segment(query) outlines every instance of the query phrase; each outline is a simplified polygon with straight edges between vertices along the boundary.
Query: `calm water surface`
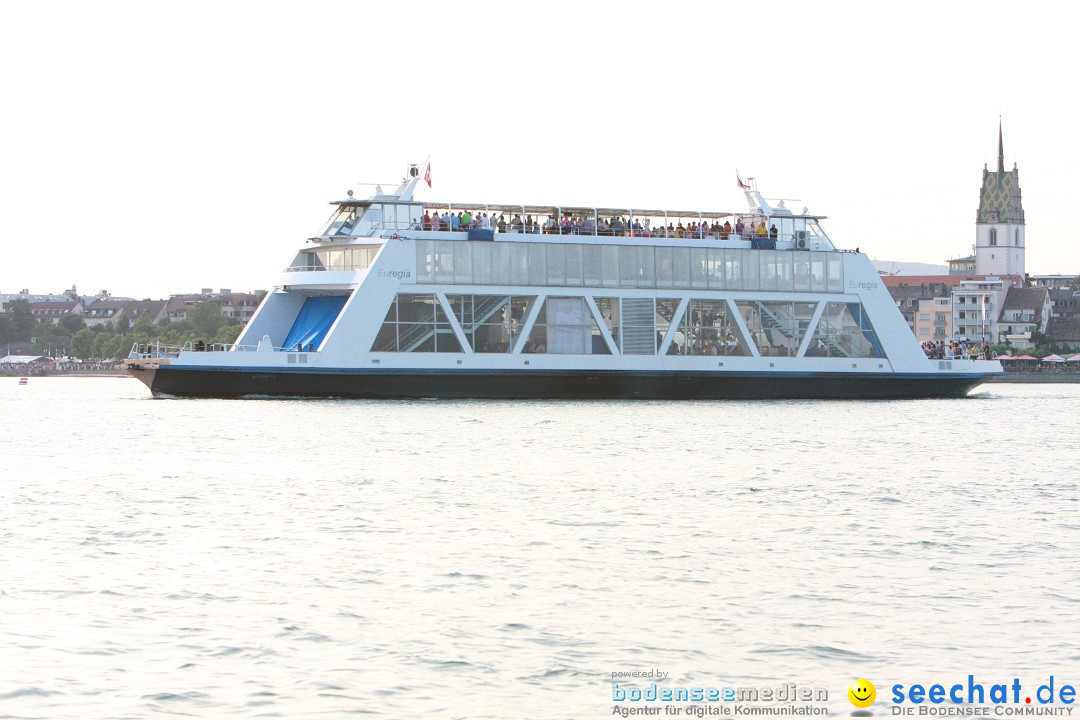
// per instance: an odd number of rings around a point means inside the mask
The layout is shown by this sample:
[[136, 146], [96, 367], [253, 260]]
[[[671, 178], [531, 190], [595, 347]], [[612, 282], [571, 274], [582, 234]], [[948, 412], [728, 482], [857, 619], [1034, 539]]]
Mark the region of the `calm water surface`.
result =
[[1080, 563], [1078, 385], [991, 385], [966, 400], [874, 402], [438, 402], [151, 400], [143, 385], [125, 378], [0, 379], [0, 718], [278, 717], [609, 717], [612, 671], [660, 668], [678, 685], [820, 685], [830, 688], [830, 707], [846, 715], [844, 690], [856, 677], [870, 678], [883, 698], [890, 683], [1015, 676], [1043, 683], [1049, 673], [1079, 681]]

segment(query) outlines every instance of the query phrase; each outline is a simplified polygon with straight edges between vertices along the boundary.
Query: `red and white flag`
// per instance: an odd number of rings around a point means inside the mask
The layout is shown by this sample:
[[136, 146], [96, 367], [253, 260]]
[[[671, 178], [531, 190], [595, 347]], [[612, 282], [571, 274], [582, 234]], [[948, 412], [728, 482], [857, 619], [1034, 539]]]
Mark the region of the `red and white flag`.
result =
[[749, 185], [745, 184], [741, 178], [741, 177], [737, 170], [737, 180], [739, 188], [744, 190], [749, 189]]
[[423, 178], [430, 188], [432, 187], [430, 162], [427, 162]]

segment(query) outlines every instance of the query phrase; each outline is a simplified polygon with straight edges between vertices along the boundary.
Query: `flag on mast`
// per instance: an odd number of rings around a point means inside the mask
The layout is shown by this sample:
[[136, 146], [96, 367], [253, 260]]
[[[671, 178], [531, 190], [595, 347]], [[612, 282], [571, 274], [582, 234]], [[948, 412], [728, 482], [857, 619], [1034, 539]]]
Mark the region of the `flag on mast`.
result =
[[741, 188], [739, 189], [746, 190], [751, 188], [748, 184], [744, 183], [738, 171], [737, 172], [737, 178], [738, 186]]
[[423, 177], [424, 181], [428, 184], [429, 188], [432, 188], [431, 176], [430, 159], [426, 164], [424, 173]]

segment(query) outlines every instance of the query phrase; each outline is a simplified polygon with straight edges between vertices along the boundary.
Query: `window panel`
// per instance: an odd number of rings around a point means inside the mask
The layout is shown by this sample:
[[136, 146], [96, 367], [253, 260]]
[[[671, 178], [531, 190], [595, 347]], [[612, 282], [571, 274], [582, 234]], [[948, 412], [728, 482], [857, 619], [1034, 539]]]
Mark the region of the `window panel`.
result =
[[668, 354], [701, 355], [750, 355], [748, 349], [730, 312], [727, 302], [723, 300], [711, 300], [691, 299], [682, 319], [678, 333], [674, 337]]
[[655, 264], [654, 249], [650, 246], [637, 246], [638, 268], [638, 279], [637, 286], [643, 288], [652, 288], [656, 286], [655, 279]]
[[703, 288], [707, 287], [706, 274], [707, 248], [692, 248], [690, 251], [690, 282], [692, 288]]
[[829, 302], [826, 306], [807, 352], [807, 356], [845, 357], [864, 358], [868, 357], [877, 358], [885, 357], [882, 347], [860, 303], [843, 303]]
[[566, 261], [565, 256], [565, 246], [561, 244], [556, 244], [547, 244], [547, 280], [549, 285], [559, 286], [564, 285], [566, 281], [565, 270]]
[[655, 247], [655, 254], [656, 288], [672, 288], [674, 281], [672, 259], [672, 247]]
[[690, 257], [689, 248], [681, 247], [673, 247], [672, 251], [674, 287], [679, 288], [688, 288], [690, 285]]

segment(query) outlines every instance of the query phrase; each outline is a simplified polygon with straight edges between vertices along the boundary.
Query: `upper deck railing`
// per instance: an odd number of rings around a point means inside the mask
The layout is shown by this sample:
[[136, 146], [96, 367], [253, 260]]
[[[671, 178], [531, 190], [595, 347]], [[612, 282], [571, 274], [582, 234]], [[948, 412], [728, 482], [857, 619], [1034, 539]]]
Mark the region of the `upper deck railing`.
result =
[[743, 241], [753, 246], [770, 247], [773, 242], [791, 241], [793, 249], [833, 250], [833, 245], [819, 223], [821, 216], [795, 215], [785, 208], [756, 208], [740, 213], [687, 210], [643, 210], [628, 208], [593, 208], [516, 205], [441, 204], [400, 201], [388, 198], [384, 201], [344, 202], [320, 235], [310, 239], [316, 242], [330, 242], [345, 238], [386, 237], [405, 232], [448, 233], [487, 232], [502, 235], [574, 235], [600, 238], [617, 237]]

